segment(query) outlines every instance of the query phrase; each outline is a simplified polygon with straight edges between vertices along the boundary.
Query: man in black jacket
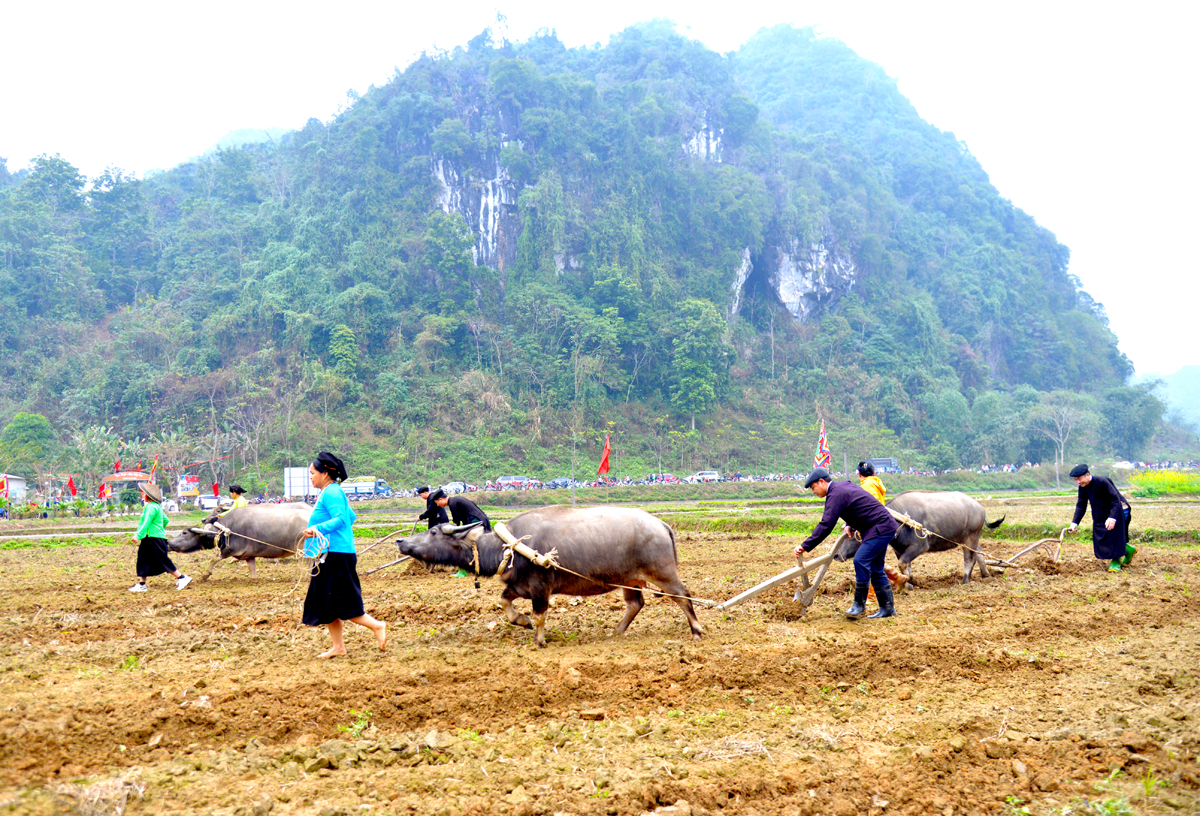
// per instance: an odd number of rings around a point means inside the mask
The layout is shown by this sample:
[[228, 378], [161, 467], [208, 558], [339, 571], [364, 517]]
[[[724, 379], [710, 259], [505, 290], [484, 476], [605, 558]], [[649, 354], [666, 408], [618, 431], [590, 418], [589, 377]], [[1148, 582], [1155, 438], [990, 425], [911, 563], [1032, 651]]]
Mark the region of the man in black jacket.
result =
[[431, 494], [429, 487], [417, 487], [417, 492], [420, 497], [426, 500], [426, 510], [417, 519], [422, 520], [427, 520], [429, 530], [440, 524], [449, 522], [449, 520], [443, 506], [437, 506], [437, 497], [445, 497], [445, 493], [439, 488]]
[[825, 500], [823, 516], [811, 535], [794, 550], [798, 559], [818, 546], [834, 529], [839, 518], [843, 519], [851, 529], [861, 534], [862, 542], [854, 557], [856, 584], [853, 606], [845, 612], [848, 618], [859, 618], [864, 612], [869, 588], [873, 585], [879, 604], [879, 610], [868, 617], [875, 618], [889, 617], [895, 615], [894, 598], [890, 582], [884, 569], [884, 562], [888, 546], [898, 529], [898, 524], [884, 505], [860, 486], [849, 482], [834, 482], [829, 472], [823, 468], [816, 468], [806, 478], [804, 487]]
[[1096, 558], [1110, 560], [1109, 572], [1120, 572], [1123, 565], [1127, 567], [1138, 550], [1129, 542], [1128, 532], [1131, 518], [1131, 511], [1128, 503], [1110, 479], [1092, 475], [1087, 464], [1078, 464], [1070, 471], [1070, 475], [1079, 487], [1077, 504], [1069, 531], [1074, 533], [1090, 503], [1093, 520], [1093, 545]]
[[492, 526], [489, 518], [474, 502], [462, 496], [457, 495], [450, 497], [446, 497], [441, 490], [437, 491], [443, 495], [434, 502], [441, 508], [447, 508], [455, 525], [464, 525], [479, 521], [483, 523], [483, 532], [492, 532]]

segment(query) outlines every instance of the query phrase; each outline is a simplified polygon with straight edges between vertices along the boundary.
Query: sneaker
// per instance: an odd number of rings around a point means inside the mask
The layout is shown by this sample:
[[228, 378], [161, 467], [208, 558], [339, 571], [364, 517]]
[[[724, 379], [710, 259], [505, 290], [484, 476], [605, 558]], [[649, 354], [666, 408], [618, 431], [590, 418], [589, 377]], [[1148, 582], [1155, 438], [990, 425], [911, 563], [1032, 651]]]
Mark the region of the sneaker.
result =
[[138, 582], [140, 583], [136, 583], [127, 590], [130, 592], [139, 593], [143, 593], [148, 591], [147, 585], [144, 583]]
[[192, 580], [190, 576], [182, 575], [176, 582], [176, 590], [183, 590]]
[[1121, 561], [1117, 559], [1113, 559], [1108, 569], [1109, 572], [1121, 572], [1122, 568]]
[[1134, 556], [1138, 551], [1138, 549], [1132, 545], [1127, 545], [1126, 550], [1126, 554], [1121, 561], [1122, 565], [1126, 566], [1130, 565]]

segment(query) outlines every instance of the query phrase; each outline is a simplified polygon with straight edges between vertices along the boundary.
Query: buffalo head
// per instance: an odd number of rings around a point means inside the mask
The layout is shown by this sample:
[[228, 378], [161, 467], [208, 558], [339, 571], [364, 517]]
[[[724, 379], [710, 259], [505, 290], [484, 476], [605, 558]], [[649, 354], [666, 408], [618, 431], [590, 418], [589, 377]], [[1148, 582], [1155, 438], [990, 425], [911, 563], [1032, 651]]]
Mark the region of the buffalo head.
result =
[[214, 549], [216, 545], [216, 540], [220, 533], [216, 528], [206, 525], [202, 527], [190, 527], [174, 537], [168, 543], [168, 551], [185, 553], [208, 549]]
[[465, 525], [441, 524], [419, 534], [397, 540], [398, 551], [426, 564], [452, 566], [467, 569], [474, 569], [474, 557], [471, 532], [482, 525], [480, 521]]

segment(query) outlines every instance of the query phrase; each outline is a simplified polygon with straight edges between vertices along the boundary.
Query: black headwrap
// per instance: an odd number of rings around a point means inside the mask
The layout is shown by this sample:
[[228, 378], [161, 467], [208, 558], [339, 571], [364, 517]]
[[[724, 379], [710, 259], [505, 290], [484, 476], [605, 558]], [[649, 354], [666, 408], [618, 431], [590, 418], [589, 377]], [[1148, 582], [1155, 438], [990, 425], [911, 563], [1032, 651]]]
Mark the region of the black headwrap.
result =
[[1081, 477], [1089, 472], [1089, 465], [1081, 463], [1072, 468], [1069, 474], [1072, 478]]
[[440, 488], [438, 488], [430, 494], [429, 501], [436, 501], [440, 499], [447, 498], [447, 496], [444, 490]]
[[428, 486], [418, 486], [415, 491], [418, 496], [422, 493], [428, 493], [430, 489]]
[[857, 469], [858, 474], [864, 477], [875, 476], [875, 467], [869, 462], [863, 461], [858, 464]]
[[319, 472], [325, 473], [332, 477], [333, 480], [340, 483], [346, 479], [348, 475], [342, 460], [328, 452], [322, 451], [317, 456], [312, 464], [313, 468]]

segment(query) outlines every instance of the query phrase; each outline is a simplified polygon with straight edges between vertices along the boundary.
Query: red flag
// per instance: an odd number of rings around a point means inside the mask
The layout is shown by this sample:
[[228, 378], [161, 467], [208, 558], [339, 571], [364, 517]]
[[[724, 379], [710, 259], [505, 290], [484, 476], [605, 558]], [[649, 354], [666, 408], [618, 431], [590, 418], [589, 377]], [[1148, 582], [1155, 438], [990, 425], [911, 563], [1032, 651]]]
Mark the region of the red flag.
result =
[[606, 436], [602, 459], [598, 471], [598, 475], [606, 475], [609, 471], [609, 455], [611, 450], [610, 437], [606, 432]]
[[213, 483], [212, 487], [213, 497], [219, 497], [219, 487], [218, 483]]
[[114, 464], [114, 472], [116, 472], [120, 470], [120, 459], [117, 459], [115, 463]]
[[8, 487], [7, 478], [3, 476], [0, 476], [0, 491], [3, 491], [4, 497], [8, 499]]
[[152, 480], [155, 473], [159, 456], [156, 454], [150, 473], [151, 478]]
[[77, 490], [75, 485], [73, 481], [73, 477], [69, 477], [67, 487], [71, 494], [73, 498], [77, 496]]
[[103, 499], [107, 497], [107, 484], [101, 484], [98, 494], [98, 499]]

